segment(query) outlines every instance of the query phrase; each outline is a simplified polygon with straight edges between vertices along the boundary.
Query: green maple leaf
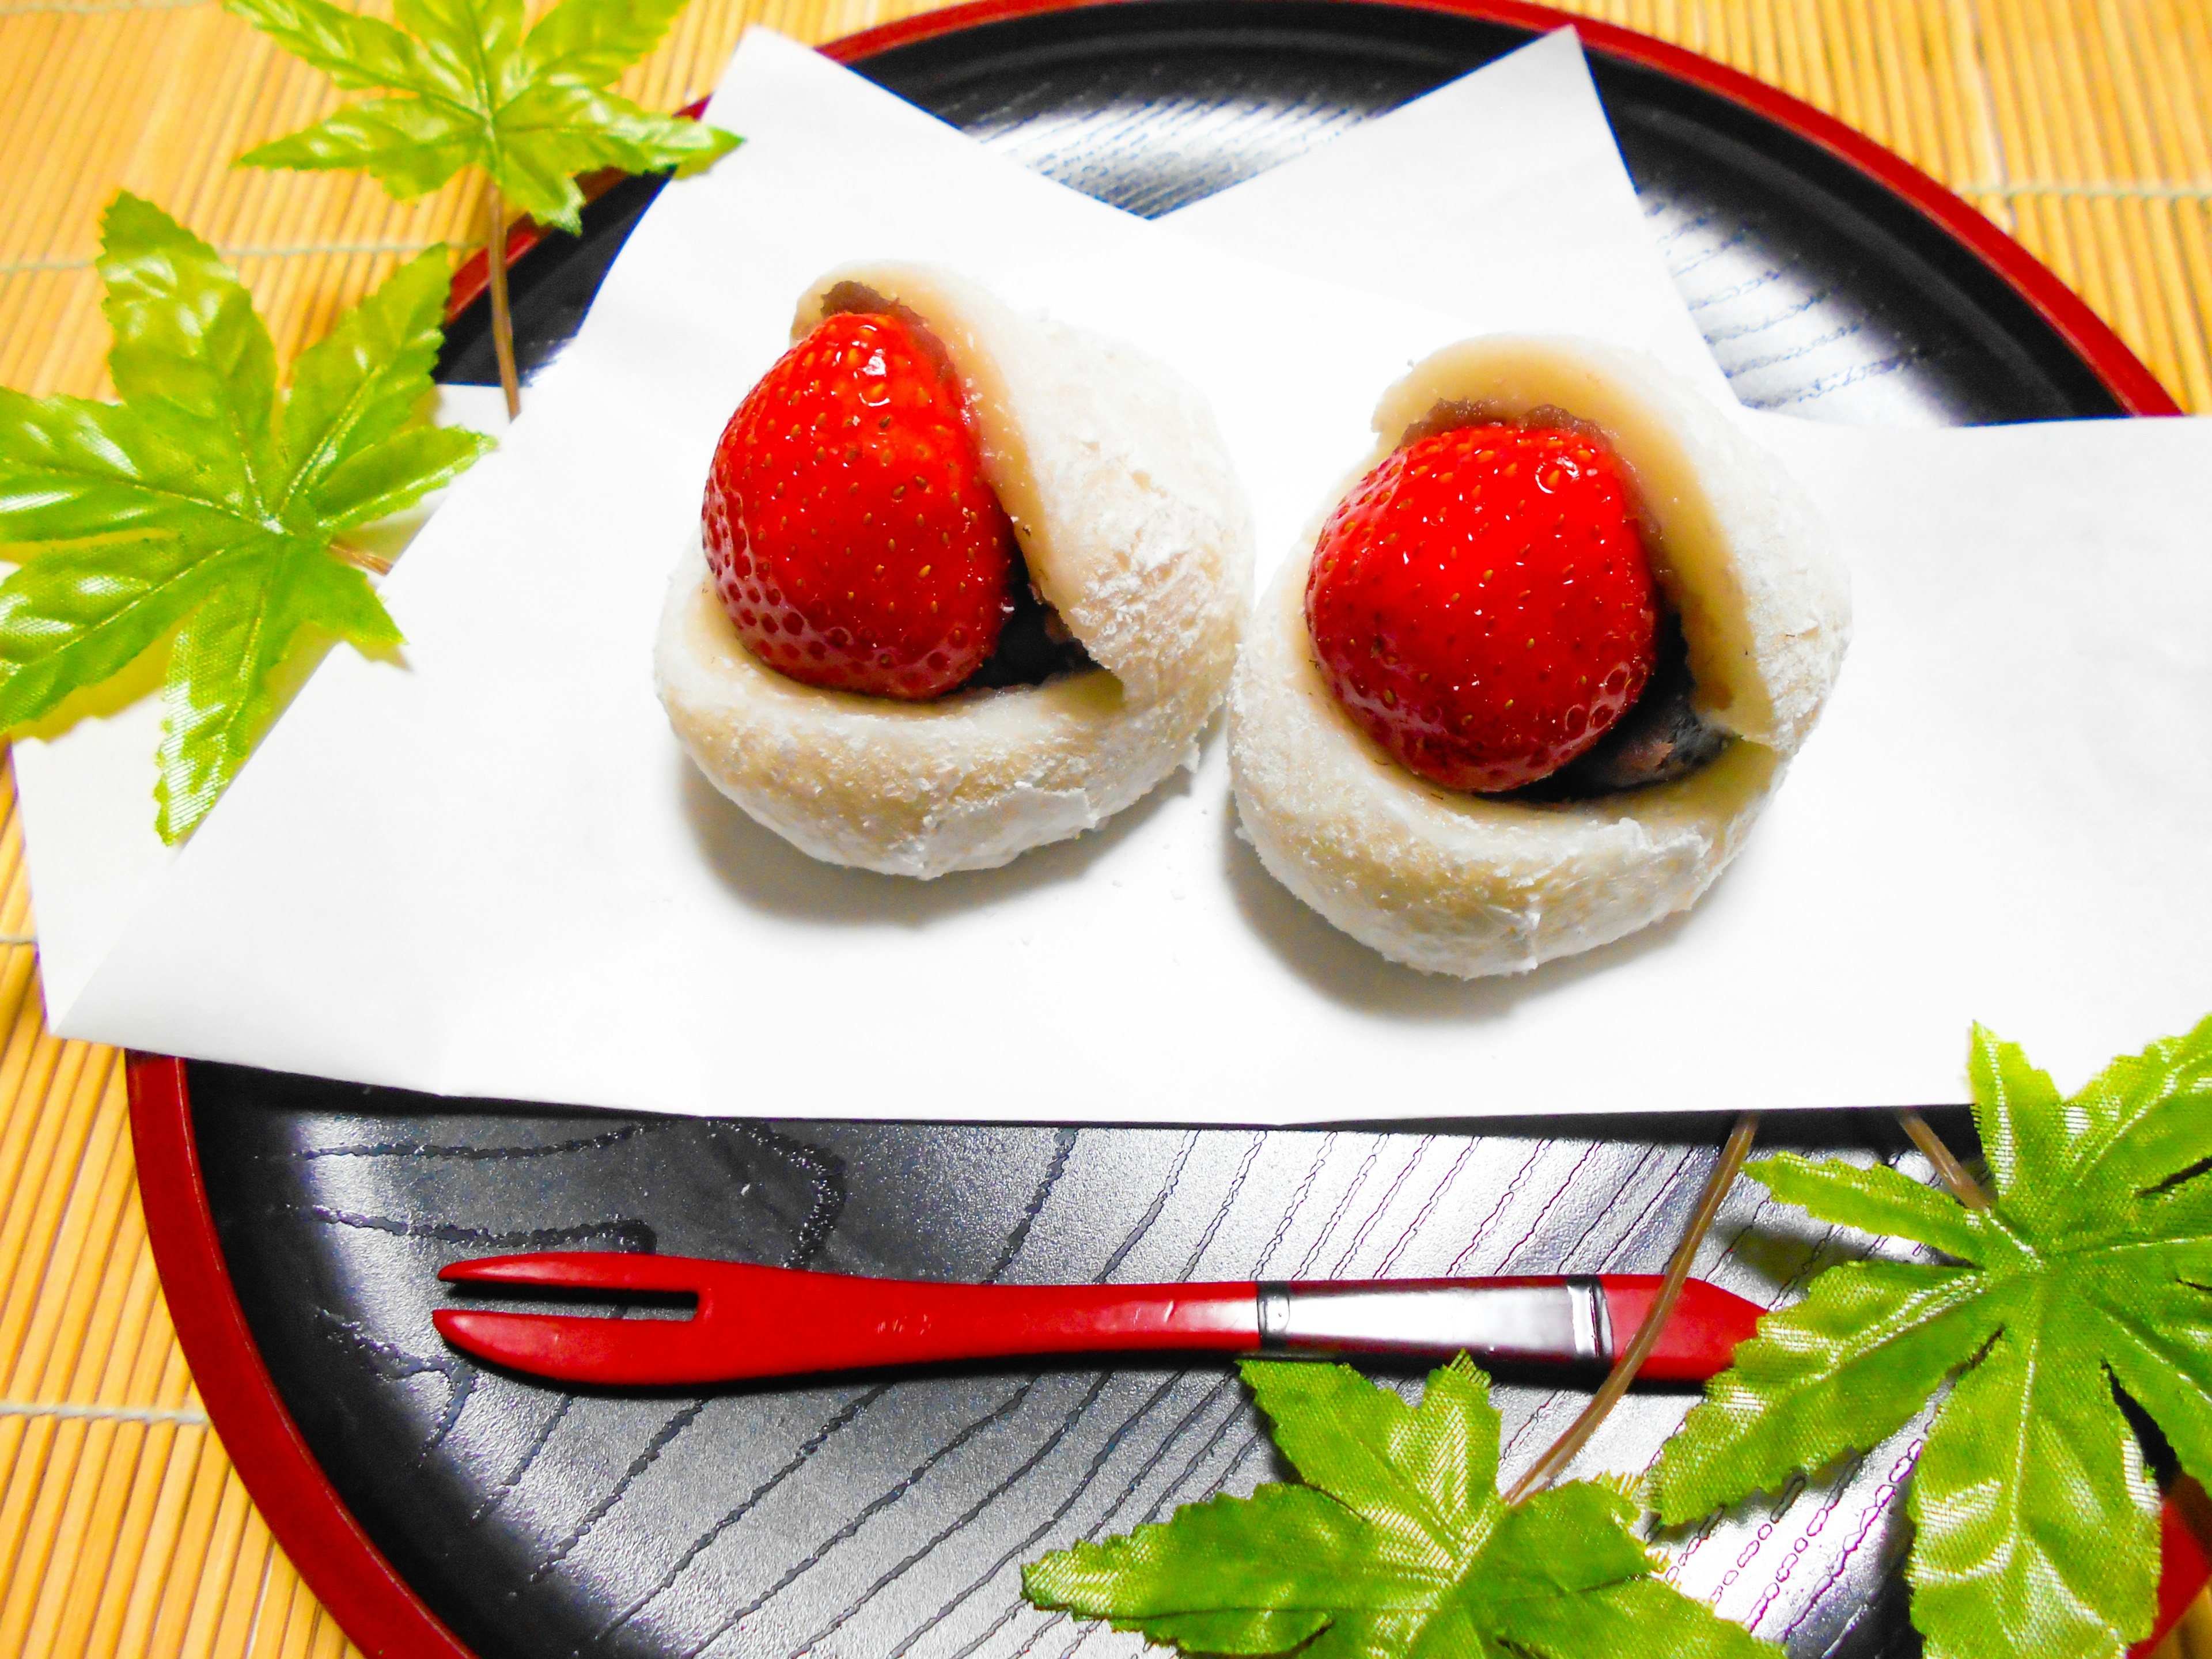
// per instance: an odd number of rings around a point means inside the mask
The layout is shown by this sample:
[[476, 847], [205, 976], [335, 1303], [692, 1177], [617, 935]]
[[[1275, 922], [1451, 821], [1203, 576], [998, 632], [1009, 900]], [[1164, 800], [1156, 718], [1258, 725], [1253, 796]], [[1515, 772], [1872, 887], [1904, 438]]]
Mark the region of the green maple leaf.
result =
[[0, 540], [21, 562], [0, 586], [0, 729], [13, 730], [46, 716], [76, 691], [104, 684], [169, 638], [156, 828], [173, 844], [196, 825], [237, 771], [270, 720], [295, 654], [319, 631], [369, 651], [397, 646], [402, 636], [362, 574], [330, 552], [341, 533], [394, 514], [465, 470], [490, 444], [481, 434], [422, 424], [450, 268], [442, 248], [405, 265], [295, 362], [289, 394], [280, 398], [273, 345], [245, 289], [211, 249], [149, 203], [125, 192], [106, 211], [100, 267], [114, 343], [108, 361], [119, 404], [60, 397], [39, 399], [0, 387]]
[[1024, 1568], [1024, 1591], [1038, 1606], [1068, 1609], [1197, 1653], [1272, 1654], [1298, 1649], [1302, 1659], [1780, 1659], [1778, 1650], [1653, 1577], [1653, 1562], [1630, 1530], [1638, 1505], [1613, 1486], [1586, 1481], [1557, 1486], [1509, 1506], [1496, 1490], [1500, 1428], [1485, 1376], [1463, 1356], [1432, 1375], [1418, 1408], [1343, 1366], [1248, 1361], [1243, 1368], [1281, 1449], [1309, 1485], [1263, 1485], [1249, 1500], [1224, 1497], [1181, 1509], [1171, 1522], [1051, 1555]]
[[1952, 1260], [1945, 1265], [1866, 1261], [1827, 1269], [1798, 1306], [1766, 1318], [1666, 1449], [1656, 1471], [1660, 1514], [1680, 1522], [1878, 1442], [1903, 1425], [1954, 1376], [1911, 1482], [1912, 1613], [1933, 1659], [2055, 1659], [2119, 1655], [2149, 1632], [2159, 1570], [2158, 1494], [2113, 1392], [2115, 1382], [2155, 1419], [2191, 1474], [2212, 1480], [2212, 1183], [2197, 1174], [2212, 1153], [2212, 1019], [2114, 1064], [2069, 1100], [2013, 1046], [1976, 1026], [1970, 1066], [1978, 1123], [1995, 1181], [1995, 1207], [1976, 1212], [1891, 1170], [1775, 1157], [1747, 1170], [1778, 1196], [1832, 1222], [1917, 1242]]
[[605, 82], [654, 47], [685, 0], [561, 0], [526, 35], [522, 0], [396, 0], [396, 25], [357, 15], [325, 0], [223, 0], [226, 7], [348, 88], [383, 94], [345, 106], [321, 122], [246, 153], [240, 165], [294, 169], [365, 168], [402, 199], [436, 189], [465, 166], [482, 166], [506, 199], [540, 221], [577, 234], [584, 198], [572, 175], [609, 166], [631, 172], [703, 167], [740, 142], [734, 135], [686, 119], [653, 113], [604, 88]]

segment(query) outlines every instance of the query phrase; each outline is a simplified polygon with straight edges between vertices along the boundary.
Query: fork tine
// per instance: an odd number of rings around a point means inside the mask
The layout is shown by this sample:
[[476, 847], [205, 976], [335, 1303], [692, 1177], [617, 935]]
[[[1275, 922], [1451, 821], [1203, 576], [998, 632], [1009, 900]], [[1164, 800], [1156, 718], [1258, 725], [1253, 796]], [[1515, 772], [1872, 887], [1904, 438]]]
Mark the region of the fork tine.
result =
[[727, 1370], [704, 1325], [709, 1285], [725, 1264], [648, 1254], [615, 1252], [554, 1252], [482, 1259], [450, 1264], [439, 1273], [446, 1282], [494, 1286], [606, 1291], [691, 1292], [700, 1297], [700, 1316], [679, 1321], [532, 1313], [460, 1307], [435, 1310], [433, 1324], [449, 1342], [480, 1359], [552, 1380], [611, 1387], [654, 1385], [712, 1380]]
[[631, 1252], [550, 1252], [477, 1259], [448, 1264], [437, 1276], [447, 1282], [579, 1290], [701, 1292], [721, 1264], [682, 1257]]
[[726, 1360], [709, 1346], [702, 1346], [694, 1322], [516, 1313], [477, 1309], [447, 1308], [434, 1311], [433, 1323], [446, 1340], [477, 1358], [528, 1374], [561, 1382], [611, 1387], [661, 1386], [722, 1380], [729, 1376]]

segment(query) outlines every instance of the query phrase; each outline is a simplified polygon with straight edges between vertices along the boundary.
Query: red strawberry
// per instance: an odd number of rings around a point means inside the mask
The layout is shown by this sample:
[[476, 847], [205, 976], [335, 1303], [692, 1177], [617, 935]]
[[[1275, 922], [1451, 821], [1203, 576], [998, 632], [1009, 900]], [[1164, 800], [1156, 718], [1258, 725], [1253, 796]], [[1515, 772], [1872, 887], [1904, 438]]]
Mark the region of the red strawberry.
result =
[[1620, 465], [1600, 440], [1558, 428], [1486, 424], [1436, 433], [1400, 449], [1364, 477], [1334, 513], [1320, 536], [1306, 585], [1306, 618], [1324, 677], [1347, 712], [1375, 740], [1419, 775], [1455, 789], [1497, 793], [1541, 780], [1587, 749], [1637, 700], [1652, 671], [1656, 610], [1633, 489]]
[[933, 344], [896, 315], [839, 313], [825, 319], [774, 365], [749, 393], [723, 432], [711, 467], [702, 516], [706, 554], [720, 596], [745, 644], [763, 663], [808, 684], [907, 699], [931, 698], [960, 685], [991, 655], [1009, 609], [1009, 576], [1020, 568], [1008, 520], [981, 475], [978, 448], [958, 381]]

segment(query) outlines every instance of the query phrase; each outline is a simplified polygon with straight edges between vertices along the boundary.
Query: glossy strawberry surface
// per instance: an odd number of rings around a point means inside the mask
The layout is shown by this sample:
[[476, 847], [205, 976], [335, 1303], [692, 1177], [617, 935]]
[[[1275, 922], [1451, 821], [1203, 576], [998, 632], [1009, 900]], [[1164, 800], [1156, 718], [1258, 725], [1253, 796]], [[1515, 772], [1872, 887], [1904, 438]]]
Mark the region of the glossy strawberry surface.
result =
[[1482, 424], [1430, 434], [1401, 448], [1366, 475], [1334, 513], [1317, 541], [1306, 588], [1306, 619], [1323, 676], [1346, 711], [1383, 749], [1419, 775], [1453, 789], [1490, 793], [1513, 789], [1541, 780], [1590, 747], [1638, 697], [1652, 670], [1657, 605], [1632, 482], [1601, 440], [1559, 427]]
[[978, 445], [958, 381], [930, 340], [896, 315], [843, 313], [827, 318], [772, 367], [746, 397], [722, 434], [709, 472], [702, 518], [708, 562], [720, 595], [746, 647], [765, 665], [807, 684], [905, 699], [935, 697], [960, 685], [990, 656], [1010, 606], [1009, 584], [1021, 568], [1007, 518], [983, 477]]

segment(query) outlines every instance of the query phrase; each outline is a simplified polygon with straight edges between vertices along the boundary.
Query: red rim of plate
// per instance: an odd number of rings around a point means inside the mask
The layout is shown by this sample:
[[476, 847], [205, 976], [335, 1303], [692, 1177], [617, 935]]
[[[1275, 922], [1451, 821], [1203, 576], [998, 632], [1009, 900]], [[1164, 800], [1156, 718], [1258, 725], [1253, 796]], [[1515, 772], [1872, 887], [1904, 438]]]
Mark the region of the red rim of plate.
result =
[[[253, 1339], [228, 1272], [197, 1155], [184, 1062], [167, 1057], [133, 1056], [128, 1071], [132, 1132], [149, 1236], [173, 1321], [210, 1418], [254, 1502], [303, 1579], [352, 1640], [374, 1659], [475, 1659], [385, 1558], [345, 1507], [293, 1421]], [[1589, 51], [1645, 66], [1717, 94], [1819, 145], [1914, 207], [1953, 241], [1968, 249], [2045, 319], [2130, 415], [2179, 414], [2178, 404], [2116, 333], [2052, 273], [1978, 211], [1911, 164], [1808, 104], [1714, 61], [1634, 32], [1517, 0], [1348, 0], [1449, 13], [1543, 32], [1571, 25]], [[986, 23], [1127, 0], [980, 0], [849, 36], [822, 49], [844, 64]], [[2212, 1535], [2212, 1514], [2182, 1516], [2190, 1501], [2178, 1498], [2164, 1508], [2158, 1616], [2153, 1636], [2131, 1652], [2147, 1656], [2212, 1577], [2212, 1559], [2200, 1539]], [[480, 251], [459, 267], [449, 294], [449, 321], [486, 289], [486, 260]], [[537, 226], [523, 220], [510, 229], [505, 253], [510, 266], [543, 238]], [[612, 175], [586, 181], [605, 189]]]
[[472, 1653], [430, 1610], [379, 1551], [341, 1500], [298, 1430], [252, 1338], [222, 1250], [198, 1158], [183, 1060], [134, 1054], [127, 1068], [132, 1141], [148, 1232], [171, 1317], [207, 1413], [251, 1497], [300, 1575], [353, 1642], [374, 1659], [474, 1659]]

